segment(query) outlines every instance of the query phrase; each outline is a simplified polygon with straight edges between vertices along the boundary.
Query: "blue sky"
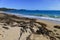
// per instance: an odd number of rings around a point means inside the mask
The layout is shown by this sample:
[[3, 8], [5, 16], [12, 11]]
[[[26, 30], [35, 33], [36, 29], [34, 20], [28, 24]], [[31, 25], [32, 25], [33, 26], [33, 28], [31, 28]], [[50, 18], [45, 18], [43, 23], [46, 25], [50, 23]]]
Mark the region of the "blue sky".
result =
[[60, 10], [60, 0], [0, 0], [0, 7], [12, 8], [21, 9], [22, 9], [35, 10]]

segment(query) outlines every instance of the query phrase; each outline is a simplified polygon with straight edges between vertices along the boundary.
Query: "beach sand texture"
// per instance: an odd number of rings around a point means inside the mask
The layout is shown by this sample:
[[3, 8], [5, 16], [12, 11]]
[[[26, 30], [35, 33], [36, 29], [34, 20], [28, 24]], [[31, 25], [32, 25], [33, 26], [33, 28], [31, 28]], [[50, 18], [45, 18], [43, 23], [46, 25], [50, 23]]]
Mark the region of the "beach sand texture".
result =
[[60, 40], [60, 23], [58, 23], [46, 20], [39, 19], [35, 19], [23, 17], [19, 17], [14, 15], [2, 13], [0, 13], [0, 40]]

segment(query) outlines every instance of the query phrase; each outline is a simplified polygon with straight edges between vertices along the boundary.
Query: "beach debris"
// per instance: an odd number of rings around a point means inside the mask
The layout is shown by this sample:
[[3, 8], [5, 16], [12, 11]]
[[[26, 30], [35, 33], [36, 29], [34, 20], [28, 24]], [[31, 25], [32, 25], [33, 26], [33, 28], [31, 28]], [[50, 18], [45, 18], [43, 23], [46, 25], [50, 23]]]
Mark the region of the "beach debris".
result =
[[6, 27], [2, 26], [4, 27], [1, 27], [8, 30], [10, 28]]
[[56, 25], [56, 26], [53, 27], [59, 29], [60, 29], [60, 26]]
[[[18, 28], [16, 27], [20, 28], [19, 35], [19, 36], [18, 40], [22, 40], [21, 38], [25, 37], [23, 35], [27, 36], [26, 37], [24, 40], [33, 40], [30, 38], [36, 39], [33, 37], [37, 35], [38, 38], [40, 35], [44, 35], [42, 36], [50, 38], [48, 39], [50, 40], [57, 40], [57, 38], [60, 40], [60, 36], [59, 35], [58, 37], [59, 33], [54, 33], [51, 29], [50, 31], [47, 27], [46, 29], [47, 25], [47, 24], [41, 22], [37, 22], [36, 19], [32, 19], [23, 17], [17, 17], [14, 15], [9, 15], [5, 14], [7, 15], [2, 18], [1, 16], [2, 20], [1, 19], [2, 23], [6, 23], [1, 25], [3, 25], [2, 29], [3, 28], [8, 30], [10, 28], [8, 27], [15, 28], [15, 27]], [[56, 25], [56, 26], [53, 27], [56, 28], [60, 29], [60, 26]], [[58, 30], [55, 29], [54, 31], [56, 32]], [[35, 35], [32, 37], [30, 36]], [[26, 33], [28, 35], [25, 35]], [[0, 23], [1, 23], [1, 22], [0, 21]], [[1, 34], [0, 33], [0, 35], [1, 35]], [[55, 36], [56, 35], [58, 36]]]

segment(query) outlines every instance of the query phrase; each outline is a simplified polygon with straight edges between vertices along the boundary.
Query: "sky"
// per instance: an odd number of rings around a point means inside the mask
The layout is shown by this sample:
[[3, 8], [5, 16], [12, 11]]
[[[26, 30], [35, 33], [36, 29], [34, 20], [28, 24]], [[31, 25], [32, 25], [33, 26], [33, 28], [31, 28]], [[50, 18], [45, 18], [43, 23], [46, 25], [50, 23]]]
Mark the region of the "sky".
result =
[[0, 8], [3, 7], [9, 8], [22, 9], [35, 10], [60, 10], [60, 0], [0, 0]]

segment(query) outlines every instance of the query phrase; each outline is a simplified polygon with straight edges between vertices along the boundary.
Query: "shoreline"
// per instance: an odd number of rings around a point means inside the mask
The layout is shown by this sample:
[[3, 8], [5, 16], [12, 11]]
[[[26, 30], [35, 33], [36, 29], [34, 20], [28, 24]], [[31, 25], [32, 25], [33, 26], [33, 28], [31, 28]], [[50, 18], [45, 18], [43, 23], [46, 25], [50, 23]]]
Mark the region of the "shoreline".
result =
[[34, 16], [26, 15], [15, 13], [6, 12], [0, 11], [0, 13], [3, 13], [15, 15], [19, 17], [23, 17], [35, 19], [40, 20], [44, 20], [57, 23], [60, 24], [60, 17], [59, 19], [55, 18], [45, 17]]

